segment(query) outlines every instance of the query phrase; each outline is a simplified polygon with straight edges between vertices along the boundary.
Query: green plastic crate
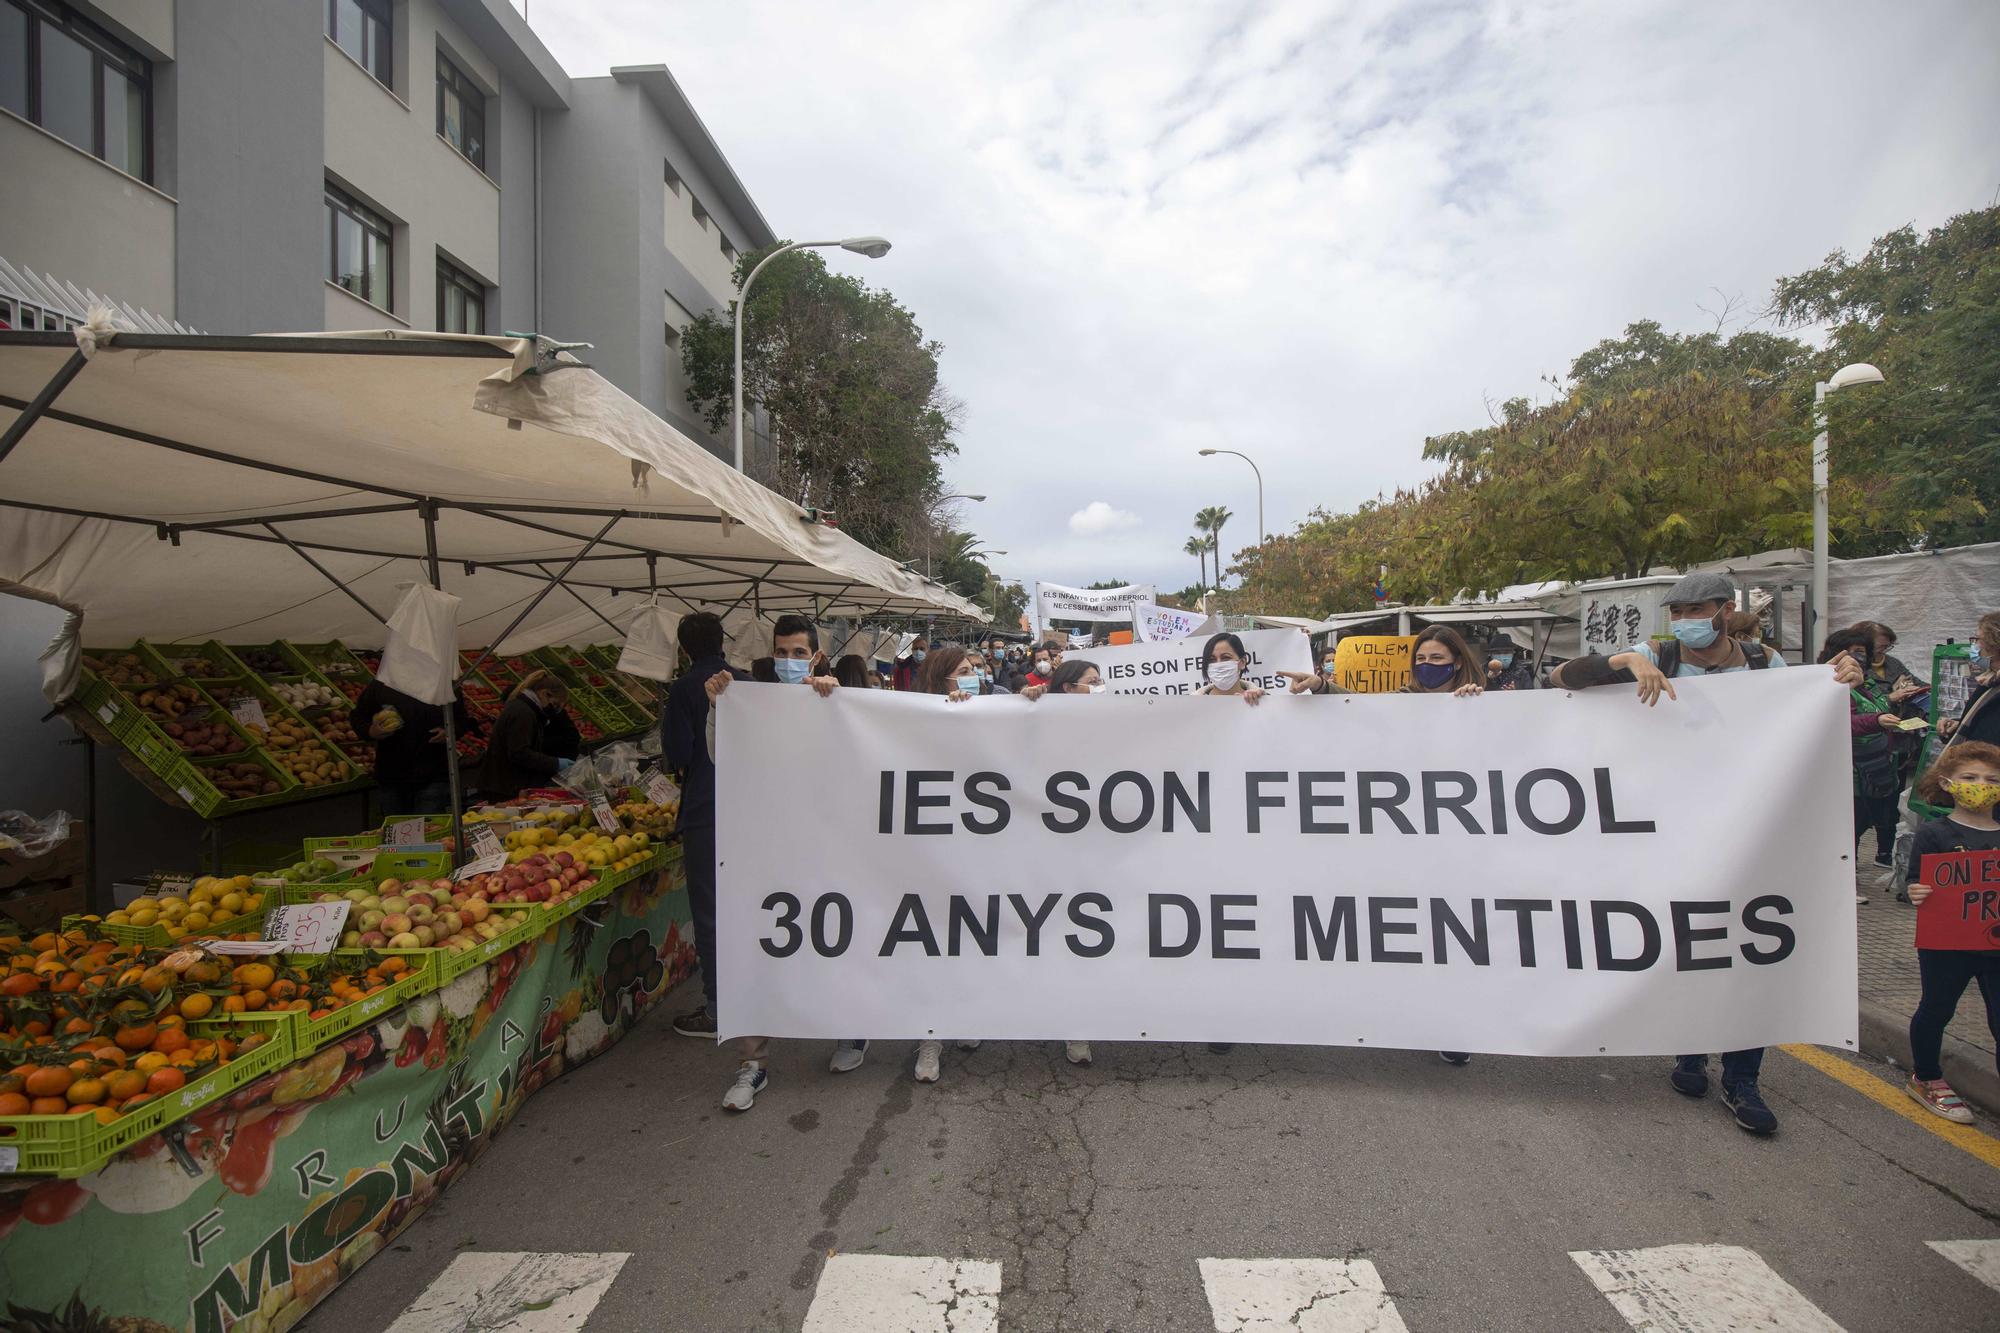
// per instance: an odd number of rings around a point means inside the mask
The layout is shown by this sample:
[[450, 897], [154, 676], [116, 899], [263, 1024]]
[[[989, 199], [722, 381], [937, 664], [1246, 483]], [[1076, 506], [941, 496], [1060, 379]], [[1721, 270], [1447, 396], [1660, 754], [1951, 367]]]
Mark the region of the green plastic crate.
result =
[[[174, 941], [161, 925], [139, 926], [101, 921], [87, 922], [83, 916], [67, 916], [62, 919], [63, 930], [91, 924], [107, 938], [121, 944], [160, 948], [170, 948], [186, 941]], [[204, 927], [197, 937], [216, 937], [241, 934], [261, 934], [270, 907], [278, 902], [270, 890], [256, 890], [265, 894], [266, 904], [253, 912], [243, 914], [219, 925]]]
[[549, 923], [534, 911], [518, 912], [520, 918], [515, 926], [474, 948], [460, 951], [437, 950], [436, 972], [441, 986], [499, 955], [528, 942], [547, 929]]
[[[413, 959], [412, 971], [378, 993], [335, 1010], [321, 1018], [305, 1017], [295, 1032], [295, 1044], [301, 1056], [312, 1053], [341, 1036], [438, 987], [435, 950], [379, 951], [378, 955], [392, 954]], [[337, 967], [358, 963], [368, 955], [363, 951], [336, 950], [330, 955], [286, 955], [288, 963], [310, 970], [330, 964]]]

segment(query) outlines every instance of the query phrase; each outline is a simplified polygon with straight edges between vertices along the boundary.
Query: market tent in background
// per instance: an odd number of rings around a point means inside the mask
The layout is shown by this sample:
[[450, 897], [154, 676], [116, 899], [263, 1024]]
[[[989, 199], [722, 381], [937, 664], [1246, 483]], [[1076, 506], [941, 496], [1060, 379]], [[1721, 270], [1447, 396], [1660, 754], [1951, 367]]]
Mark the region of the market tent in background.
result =
[[790, 610], [823, 618], [942, 613], [982, 622], [981, 609], [887, 559], [722, 463], [585, 366], [521, 339], [375, 333], [272, 337], [113, 334], [84, 362], [70, 333], [0, 333], [0, 426], [9, 426], [52, 386], [59, 395], [25, 433], [0, 439], [0, 589], [79, 612], [83, 641], [337, 639], [355, 646], [380, 646], [386, 618], [409, 583], [431, 580], [426, 553], [435, 553], [440, 586], [460, 599], [459, 643], [511, 652], [619, 632], [656, 588], [675, 610], [712, 609], [741, 626]]

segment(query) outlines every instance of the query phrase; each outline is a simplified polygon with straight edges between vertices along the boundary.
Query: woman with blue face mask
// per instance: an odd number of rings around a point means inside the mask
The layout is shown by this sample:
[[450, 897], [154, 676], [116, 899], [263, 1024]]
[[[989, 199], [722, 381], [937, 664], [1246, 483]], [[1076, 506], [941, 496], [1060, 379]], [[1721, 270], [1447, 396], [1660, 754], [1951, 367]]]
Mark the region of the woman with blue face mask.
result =
[[1422, 631], [1413, 643], [1411, 680], [1404, 692], [1424, 694], [1451, 694], [1459, 698], [1475, 697], [1484, 692], [1486, 672], [1462, 637], [1448, 626], [1432, 625]]

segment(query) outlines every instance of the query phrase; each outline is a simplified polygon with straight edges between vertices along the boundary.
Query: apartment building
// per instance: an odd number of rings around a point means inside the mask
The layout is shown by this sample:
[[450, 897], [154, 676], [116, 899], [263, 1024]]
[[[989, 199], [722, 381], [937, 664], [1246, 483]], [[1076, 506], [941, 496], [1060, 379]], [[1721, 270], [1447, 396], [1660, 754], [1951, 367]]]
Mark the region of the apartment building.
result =
[[774, 233], [665, 66], [619, 67], [600, 77], [571, 78], [507, 0], [0, 0], [0, 153], [11, 187], [0, 195], [0, 271], [34, 276], [26, 291], [0, 289], [0, 319], [11, 325], [73, 321], [63, 290], [86, 289], [158, 319], [217, 334], [399, 327], [485, 333], [531, 330], [596, 345], [588, 361], [645, 406], [726, 457], [730, 442], [694, 420], [685, 403], [678, 330], [698, 313], [727, 308], [737, 254], [771, 244]]

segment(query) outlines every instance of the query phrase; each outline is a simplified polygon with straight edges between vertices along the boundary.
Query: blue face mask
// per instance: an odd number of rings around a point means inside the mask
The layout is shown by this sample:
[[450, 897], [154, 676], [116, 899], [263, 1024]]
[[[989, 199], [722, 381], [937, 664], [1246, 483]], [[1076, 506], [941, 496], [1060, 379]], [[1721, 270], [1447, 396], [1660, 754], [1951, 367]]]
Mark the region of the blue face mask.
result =
[[1673, 636], [1685, 646], [1696, 649], [1704, 649], [1710, 646], [1717, 640], [1719, 633], [1711, 618], [1675, 619], [1670, 622], [1669, 629]]
[[1416, 663], [1413, 668], [1413, 675], [1418, 685], [1426, 690], [1437, 690], [1450, 683], [1456, 673], [1456, 666], [1448, 663]]
[[914, 650], [912, 655], [914, 660], [920, 662], [925, 659], [927, 650], [920, 648]]
[[955, 685], [958, 691], [965, 693], [976, 693], [980, 688], [980, 678], [976, 674], [968, 676], [959, 676], [955, 678]]
[[803, 683], [809, 676], [811, 664], [806, 659], [775, 659], [773, 666], [780, 683], [793, 684]]
[[1514, 655], [1510, 653], [1498, 654], [1495, 659], [1503, 670], [1511, 667], [1514, 660]]

